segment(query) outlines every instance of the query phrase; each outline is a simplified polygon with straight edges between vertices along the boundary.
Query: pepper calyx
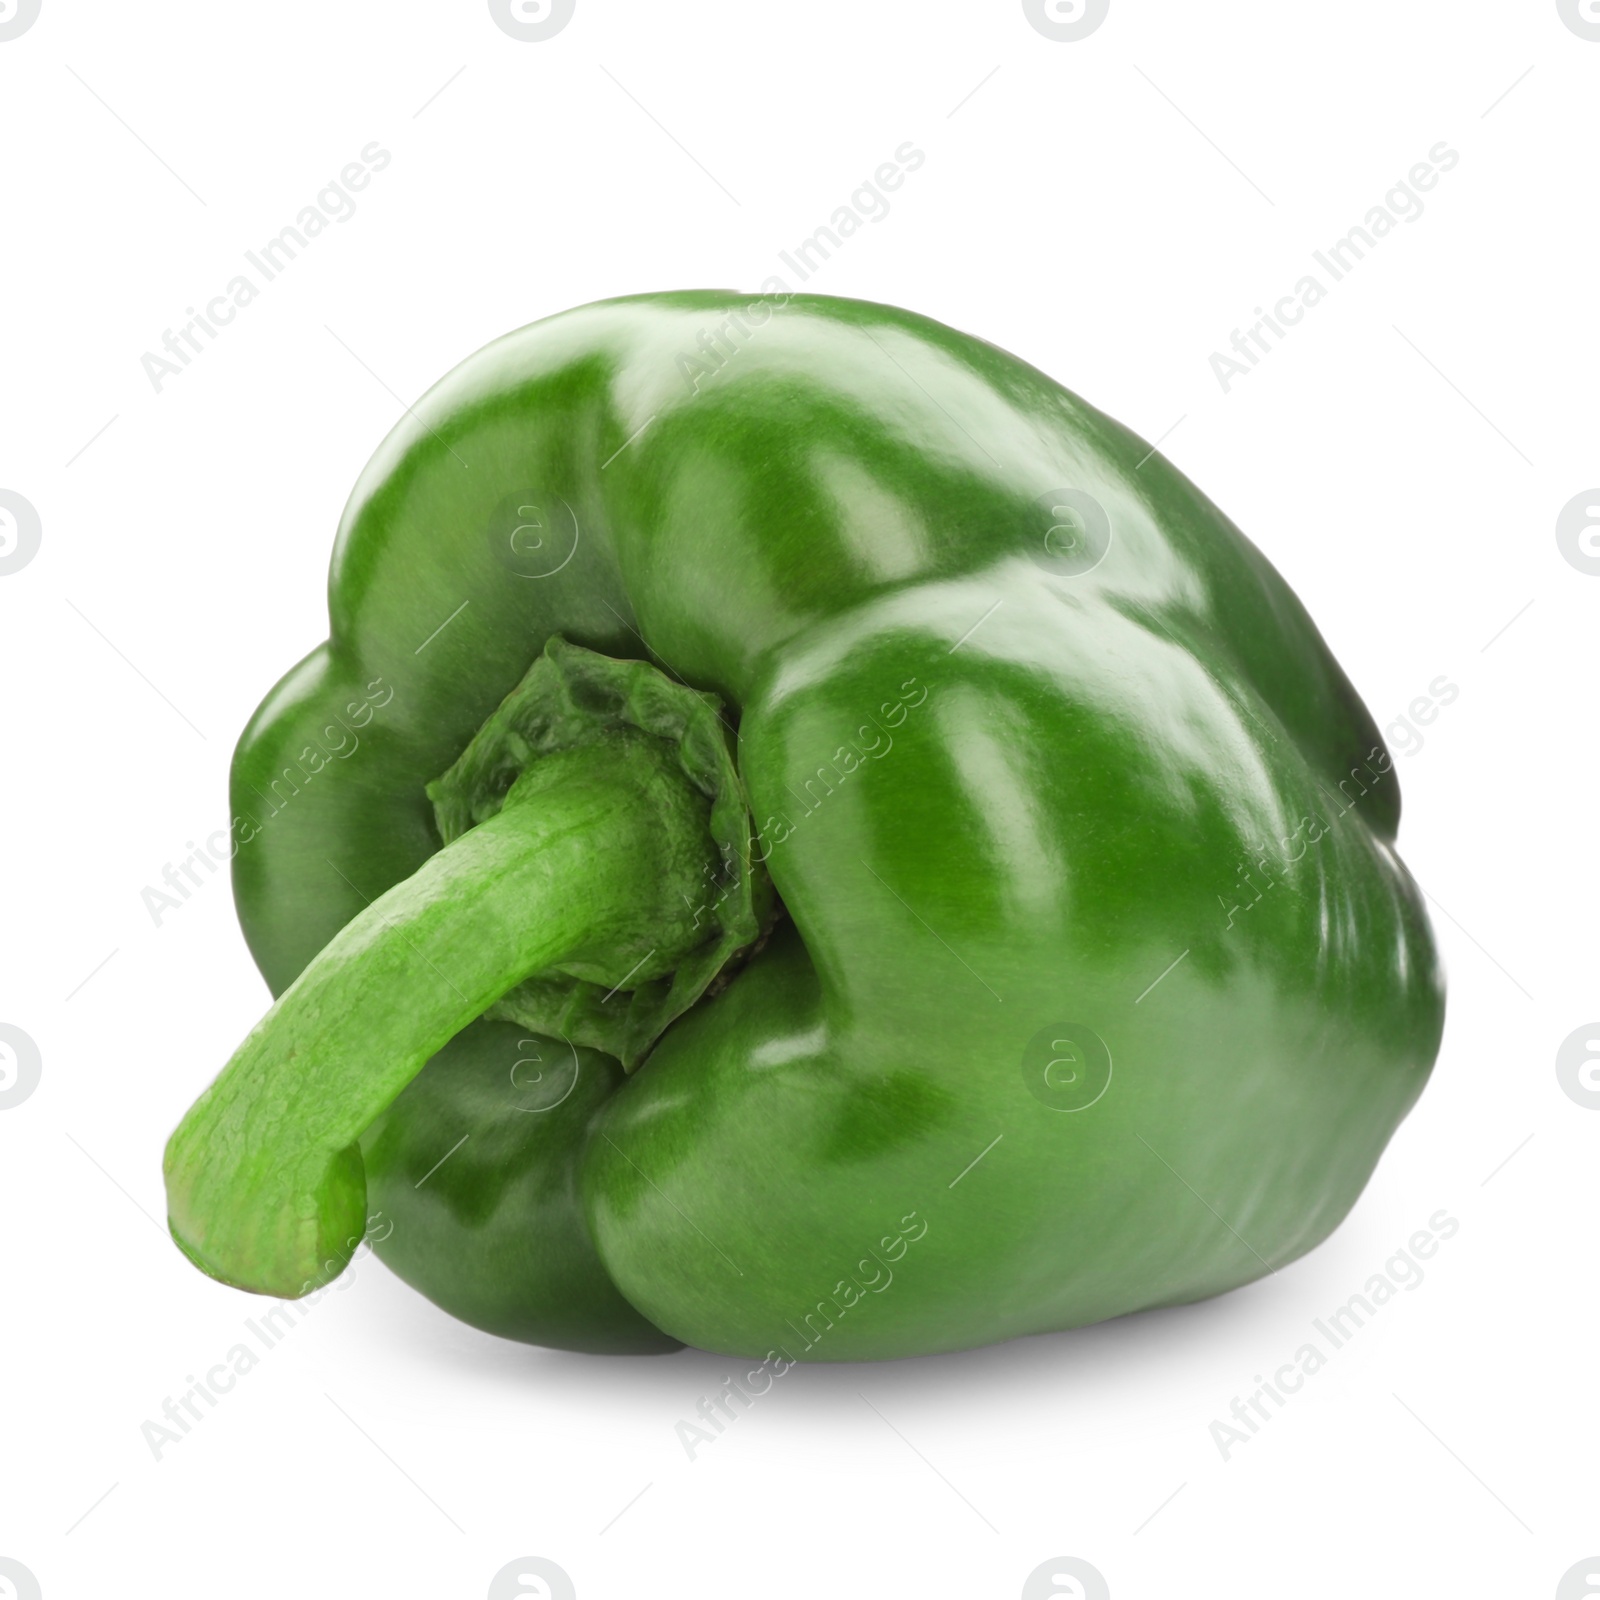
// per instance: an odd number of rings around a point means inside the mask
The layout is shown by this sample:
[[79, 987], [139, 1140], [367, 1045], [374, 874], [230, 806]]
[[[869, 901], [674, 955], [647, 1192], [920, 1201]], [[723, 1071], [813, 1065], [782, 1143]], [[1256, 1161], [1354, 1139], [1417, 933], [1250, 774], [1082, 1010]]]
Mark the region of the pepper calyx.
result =
[[501, 811], [514, 785], [545, 756], [643, 733], [669, 747], [684, 778], [710, 804], [709, 831], [718, 854], [698, 886], [699, 903], [689, 907], [706, 938], [665, 975], [649, 978], [631, 989], [608, 986], [568, 971], [546, 971], [524, 980], [483, 1013], [488, 1019], [514, 1022], [528, 1031], [608, 1052], [633, 1072], [671, 1023], [723, 983], [765, 936], [780, 909], [766, 870], [753, 853], [750, 814], [723, 705], [715, 695], [680, 684], [646, 661], [616, 659], [577, 646], [556, 634], [446, 772], [426, 787], [441, 838], [446, 845]]

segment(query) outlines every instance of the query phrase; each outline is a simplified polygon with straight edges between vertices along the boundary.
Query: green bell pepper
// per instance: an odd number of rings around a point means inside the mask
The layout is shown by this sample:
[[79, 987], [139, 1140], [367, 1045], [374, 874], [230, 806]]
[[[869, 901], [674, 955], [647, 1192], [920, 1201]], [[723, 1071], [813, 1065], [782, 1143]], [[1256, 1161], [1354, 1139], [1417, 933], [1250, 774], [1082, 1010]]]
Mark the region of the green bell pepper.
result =
[[383, 444], [349, 500], [332, 561], [329, 638], [276, 685], [234, 756], [235, 892], [246, 939], [277, 1001], [171, 1138], [165, 1166], [173, 1237], [204, 1271], [247, 1290], [296, 1297], [331, 1280], [366, 1238], [399, 1276], [466, 1322], [513, 1339], [589, 1351], [703, 1348], [769, 1361], [870, 1359], [958, 1349], [1220, 1294], [1299, 1258], [1339, 1225], [1428, 1076], [1443, 1029], [1443, 982], [1419, 892], [1395, 853], [1397, 778], [1375, 725], [1294, 594], [1236, 527], [1156, 451], [1030, 366], [983, 341], [891, 307], [816, 296], [692, 292], [632, 297], [573, 310], [496, 341], [433, 388]]

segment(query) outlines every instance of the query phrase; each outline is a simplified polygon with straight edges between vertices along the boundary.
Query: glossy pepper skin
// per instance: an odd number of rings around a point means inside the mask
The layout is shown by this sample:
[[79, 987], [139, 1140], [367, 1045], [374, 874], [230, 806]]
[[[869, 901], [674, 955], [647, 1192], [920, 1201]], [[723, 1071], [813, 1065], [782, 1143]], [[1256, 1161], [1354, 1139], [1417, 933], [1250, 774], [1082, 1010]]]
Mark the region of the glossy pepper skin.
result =
[[476, 1021], [439, 1053], [361, 1139], [375, 1249], [402, 1276], [453, 1314], [507, 1337], [578, 1349], [639, 1352], [684, 1343], [761, 1360], [856, 1360], [958, 1349], [1217, 1295], [1311, 1250], [1344, 1218], [1427, 1078], [1442, 1032], [1443, 984], [1419, 892], [1392, 848], [1400, 809], [1395, 772], [1372, 720], [1299, 602], [1257, 549], [1161, 455], [1031, 366], [981, 340], [896, 308], [815, 296], [682, 292], [604, 301], [499, 339], [436, 385], [384, 442], [346, 507], [330, 575], [331, 636], [273, 689], [242, 737], [233, 771], [233, 811], [253, 834], [234, 859], [236, 899], [249, 945], [276, 995], [373, 899], [441, 849], [427, 793], [554, 635], [611, 658], [643, 658], [728, 707], [755, 840], [782, 905], [769, 937], [725, 983], [670, 1026], [638, 1068], [501, 1021]]

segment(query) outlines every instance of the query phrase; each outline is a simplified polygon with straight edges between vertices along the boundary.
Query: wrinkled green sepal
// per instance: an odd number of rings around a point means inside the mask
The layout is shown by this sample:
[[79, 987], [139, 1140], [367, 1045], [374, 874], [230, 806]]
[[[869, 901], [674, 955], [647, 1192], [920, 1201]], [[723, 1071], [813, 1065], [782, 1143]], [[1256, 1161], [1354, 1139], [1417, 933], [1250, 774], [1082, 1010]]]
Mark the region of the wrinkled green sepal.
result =
[[629, 990], [615, 989], [561, 973], [545, 973], [519, 984], [485, 1013], [485, 1017], [610, 1053], [632, 1072], [671, 1023], [722, 982], [765, 934], [777, 905], [765, 867], [752, 857], [749, 810], [719, 700], [673, 681], [648, 662], [612, 659], [555, 638], [474, 737], [453, 767], [426, 788], [445, 845], [499, 812], [516, 779], [542, 756], [603, 741], [623, 730], [640, 730], [673, 748], [684, 776], [711, 802], [710, 831], [721, 861], [700, 889], [702, 903], [694, 908], [707, 937], [672, 973]]

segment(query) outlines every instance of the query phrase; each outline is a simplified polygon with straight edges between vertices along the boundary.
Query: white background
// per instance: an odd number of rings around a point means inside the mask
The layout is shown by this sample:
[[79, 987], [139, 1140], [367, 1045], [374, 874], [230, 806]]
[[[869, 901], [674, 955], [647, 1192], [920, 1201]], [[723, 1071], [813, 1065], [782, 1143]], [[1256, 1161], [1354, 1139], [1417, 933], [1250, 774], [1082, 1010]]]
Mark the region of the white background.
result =
[[[1600, 578], [1562, 558], [1558, 513], [1597, 482], [1595, 120], [1600, 54], [1548, 1], [1326, 6], [1118, 0], [1090, 38], [1053, 43], [1018, 5], [585, 1], [556, 38], [517, 43], [481, 3], [158, 8], [45, 0], [39, 21], [0, 48], [0, 484], [38, 509], [40, 553], [0, 581], [3, 737], [0, 1019], [38, 1043], [40, 1086], [0, 1116], [0, 1546], [45, 1596], [478, 1595], [517, 1556], [558, 1562], [580, 1597], [1015, 1596], [1049, 1557], [1092, 1562], [1113, 1597], [1556, 1596], [1563, 1573], [1596, 1550], [1593, 1176], [1600, 1117], [1557, 1083], [1557, 1048], [1600, 1011], [1595, 989], [1593, 643]], [[589, 1358], [510, 1345], [455, 1324], [368, 1259], [158, 1462], [140, 1426], [241, 1339], [252, 1302], [189, 1269], [160, 1228], [162, 1141], [266, 1004], [220, 876], [156, 927], [140, 892], [226, 819], [230, 745], [266, 687], [323, 635], [325, 563], [344, 494], [405, 403], [490, 337], [568, 306], [629, 291], [758, 285], [906, 139], [928, 160], [805, 287], [905, 304], [1012, 349], [1163, 447], [1267, 552], [1305, 601], [1382, 724], [1446, 677], [1460, 692], [1432, 723], [1393, 740], [1407, 807], [1400, 847], [1431, 898], [1453, 990], [1438, 1072], [1349, 1221], [1319, 1251], [1263, 1283], [1210, 1303], [948, 1358], [796, 1370], [692, 1462], [673, 1431], [729, 1368], [719, 1357]], [[394, 159], [337, 223], [158, 395], [140, 361], [375, 139]], [[1208, 360], [1443, 140], [1460, 162], [1274, 352], [1224, 394]], [[1209, 1429], [1443, 1207], [1460, 1230], [1284, 1410], [1225, 1461]]]

